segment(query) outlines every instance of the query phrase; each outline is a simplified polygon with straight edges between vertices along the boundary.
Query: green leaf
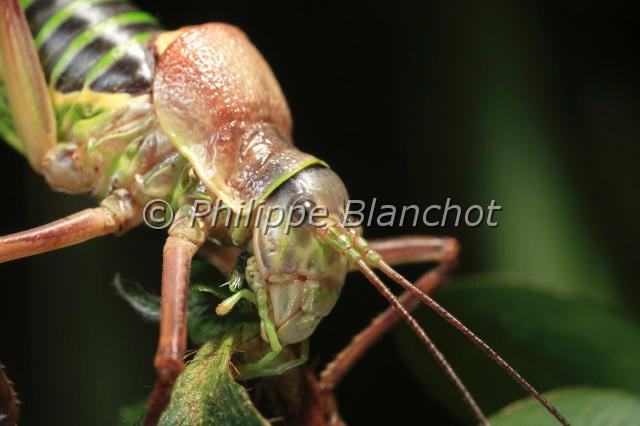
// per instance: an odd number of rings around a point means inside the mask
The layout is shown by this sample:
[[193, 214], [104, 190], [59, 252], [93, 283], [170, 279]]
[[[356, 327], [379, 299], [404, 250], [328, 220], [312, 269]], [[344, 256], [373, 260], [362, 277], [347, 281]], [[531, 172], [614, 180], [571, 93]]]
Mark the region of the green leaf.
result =
[[[528, 288], [516, 279], [497, 276], [484, 276], [451, 283], [435, 298], [498, 352], [534, 386], [541, 391], [563, 387], [584, 385], [615, 388], [640, 393], [640, 328], [628, 318], [608, 308], [583, 301], [571, 300]], [[451, 326], [424, 307], [415, 314], [417, 319], [440, 347], [485, 411], [491, 413], [517, 398], [524, 397], [525, 393], [513, 380]], [[458, 395], [426, 351], [406, 327], [399, 327], [397, 335], [403, 357], [428, 392], [455, 413], [468, 420], [468, 412]]]
[[[608, 389], [574, 388], [553, 391], [546, 394], [549, 400], [567, 419], [572, 425], [591, 426], [640, 425], [640, 398], [635, 395], [618, 390]], [[490, 419], [494, 426], [534, 426], [557, 425], [557, 421], [532, 398], [528, 398], [513, 403], [503, 409]]]
[[181, 424], [188, 420], [188, 424], [192, 425], [265, 426], [269, 424], [257, 411], [251, 402], [245, 389], [235, 381], [230, 371], [230, 360], [233, 348], [234, 334], [230, 333], [204, 345], [198, 352], [193, 360], [188, 364], [186, 369], [179, 377], [172, 395], [171, 403], [161, 418], [160, 425], [170, 425]]
[[149, 293], [137, 282], [124, 279], [117, 273], [113, 280], [113, 284], [120, 296], [122, 297], [144, 318], [151, 321], [159, 321], [160, 315], [160, 297]]
[[[188, 297], [189, 331], [189, 337], [195, 344], [201, 344], [241, 323], [254, 322], [258, 319], [255, 307], [245, 300], [240, 301], [229, 315], [221, 317], [215, 314], [215, 308], [220, 301], [232, 294], [229, 289], [201, 284], [191, 284]], [[148, 292], [137, 282], [123, 279], [117, 274], [113, 281], [113, 285], [121, 296], [145, 319], [153, 321], [158, 321], [160, 317], [160, 297]]]
[[[214, 424], [235, 425], [263, 425], [268, 424], [253, 407], [244, 388], [235, 382], [229, 371], [229, 365], [235, 333], [241, 333], [247, 326], [258, 329], [258, 316], [255, 306], [244, 300], [238, 303], [229, 314], [221, 317], [215, 313], [215, 308], [220, 301], [233, 294], [229, 288], [213, 284], [191, 284], [188, 299], [189, 317], [188, 321], [189, 337], [196, 345], [204, 345], [179, 378], [174, 389], [171, 403], [161, 420], [162, 424], [176, 424], [188, 419], [189, 424], [202, 425]], [[160, 296], [149, 293], [139, 283], [122, 279], [117, 275], [114, 280], [114, 285], [121, 296], [137, 311], [145, 318], [158, 321], [160, 315]], [[139, 424], [143, 418], [146, 401], [122, 408], [120, 414], [121, 424]], [[190, 280], [209, 283], [219, 275], [210, 266], [200, 262], [195, 262]]]
[[119, 425], [124, 426], [137, 426], [143, 424], [144, 415], [146, 410], [148, 399], [142, 399], [137, 402], [120, 408], [119, 413]]
[[[489, 270], [518, 271], [536, 279], [526, 283], [539, 289], [561, 290], [568, 295], [578, 295], [620, 307], [624, 305], [617, 288], [617, 271], [608, 256], [603, 256], [605, 240], [593, 227], [594, 218], [582, 191], [589, 191], [588, 186], [579, 188], [565, 151], [566, 135], [557, 124], [563, 120], [547, 107], [557, 95], [544, 71], [555, 67], [546, 53], [545, 27], [534, 20], [515, 2], [504, 3], [501, 8], [485, 7], [477, 3], [471, 14], [476, 18], [465, 28], [473, 28], [463, 40], [473, 45], [477, 56], [467, 66], [473, 67], [472, 89], [468, 133], [473, 135], [464, 147], [470, 161], [464, 169], [475, 199], [486, 201], [494, 199], [505, 208], [498, 215], [499, 228], [479, 227], [476, 250], [484, 255], [484, 263]], [[452, 16], [462, 17], [457, 10]], [[457, 32], [454, 37], [460, 43]]]
[[212, 310], [209, 315], [191, 316], [190, 317], [188, 322], [189, 338], [194, 344], [199, 345], [205, 344], [207, 342], [211, 339], [215, 338], [241, 324], [240, 320], [237, 315], [217, 316]]
[[[246, 300], [241, 300], [229, 315], [222, 317], [215, 315], [214, 311], [216, 306], [223, 300], [233, 295], [233, 291], [229, 287], [228, 283], [214, 267], [206, 262], [194, 261], [192, 266], [188, 299], [189, 326], [195, 343], [204, 343], [208, 337], [215, 337], [221, 332], [228, 330], [231, 325], [258, 320], [256, 308]], [[144, 318], [151, 321], [159, 321], [160, 315], [160, 296], [147, 291], [138, 283], [132, 280], [124, 279], [118, 273], [112, 282], [120, 296]], [[216, 284], [216, 280], [224, 284]]]
[[[160, 296], [148, 292], [138, 283], [131, 280], [123, 279], [119, 274], [113, 279], [113, 284], [120, 296], [144, 318], [151, 321], [159, 321], [160, 317]], [[215, 287], [210, 287], [199, 284], [195, 284], [190, 287], [188, 298], [188, 305], [190, 317], [200, 316], [209, 310], [213, 310], [219, 301], [225, 297], [225, 293]]]

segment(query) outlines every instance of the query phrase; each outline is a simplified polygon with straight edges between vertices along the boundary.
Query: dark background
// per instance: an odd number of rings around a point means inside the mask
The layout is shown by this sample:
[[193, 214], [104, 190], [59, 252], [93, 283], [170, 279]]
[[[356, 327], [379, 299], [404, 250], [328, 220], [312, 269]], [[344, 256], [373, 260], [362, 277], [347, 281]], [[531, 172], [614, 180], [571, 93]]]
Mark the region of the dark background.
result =
[[[297, 146], [325, 160], [342, 176], [353, 198], [399, 205], [443, 203], [448, 196], [461, 205], [488, 204], [493, 198], [505, 209], [498, 214], [499, 228], [374, 228], [366, 231], [368, 236], [388, 236], [419, 232], [456, 236], [463, 245], [460, 274], [494, 271], [519, 272], [532, 279], [535, 285], [570, 295], [596, 298], [634, 315], [639, 307], [636, 271], [640, 233], [636, 221], [638, 211], [640, 80], [637, 41], [639, 34], [637, 9], [613, 2], [583, 3], [491, 1], [350, 3], [334, 2], [208, 2], [185, 0], [177, 2], [139, 1], [141, 7], [157, 14], [167, 28], [212, 21], [230, 22], [245, 30], [270, 63], [291, 105]], [[0, 265], [0, 357], [23, 400], [23, 424], [114, 424], [117, 408], [144, 398], [154, 380], [152, 365], [158, 326], [142, 321], [116, 294], [110, 282], [117, 271], [158, 291], [164, 232], [139, 228], [122, 237], [108, 237], [54, 253]], [[342, 415], [352, 424], [404, 424], [417, 419], [434, 424], [456, 423], [452, 415], [426, 395], [398, 355], [393, 338], [383, 339], [346, 379], [338, 391]], [[88, 198], [53, 193], [16, 153], [5, 145], [0, 146], [0, 235], [25, 229], [92, 205]], [[352, 276], [334, 313], [323, 322], [311, 341], [314, 361], [324, 364], [386, 304], [361, 277]], [[422, 267], [404, 269], [409, 277], [416, 277]], [[490, 383], [475, 393], [491, 392]]]

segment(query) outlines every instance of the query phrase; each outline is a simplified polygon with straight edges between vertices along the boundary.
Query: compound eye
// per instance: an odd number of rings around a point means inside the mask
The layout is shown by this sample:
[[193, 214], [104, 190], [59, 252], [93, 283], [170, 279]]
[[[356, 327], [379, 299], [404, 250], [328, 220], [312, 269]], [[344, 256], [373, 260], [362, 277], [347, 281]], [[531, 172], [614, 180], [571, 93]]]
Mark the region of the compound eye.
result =
[[291, 205], [291, 219], [297, 223], [301, 223], [309, 219], [312, 212], [316, 206], [316, 203], [311, 199], [307, 197], [301, 197], [295, 200]]

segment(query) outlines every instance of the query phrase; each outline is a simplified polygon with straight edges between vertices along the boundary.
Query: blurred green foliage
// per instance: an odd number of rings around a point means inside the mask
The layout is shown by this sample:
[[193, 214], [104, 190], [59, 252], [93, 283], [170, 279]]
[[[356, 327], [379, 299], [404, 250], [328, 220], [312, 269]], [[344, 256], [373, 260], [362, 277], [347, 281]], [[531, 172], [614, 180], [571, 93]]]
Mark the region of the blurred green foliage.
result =
[[[466, 324], [473, 324], [474, 331], [487, 342], [537, 388], [542, 391], [571, 386], [589, 386], [615, 388], [640, 394], [640, 328], [631, 318], [607, 307], [574, 297], [558, 296], [527, 284], [526, 279], [497, 275], [472, 276], [455, 280], [444, 290], [437, 295], [438, 300]], [[526, 393], [506, 373], [497, 367], [480, 351], [434, 313], [421, 310], [416, 316], [436, 342], [446, 342], [444, 353], [485, 410], [491, 414]], [[453, 412], [470, 421], [469, 413], [456, 392], [433, 360], [427, 359], [422, 346], [406, 328], [399, 328], [397, 334], [402, 355], [428, 392]]]
[[[601, 135], [597, 149], [586, 133], [585, 140], [569, 146], [567, 117], [553, 115], [562, 111], [557, 104], [560, 95], [551, 79], [552, 55], [548, 50], [549, 35], [541, 31], [534, 9], [510, 2], [494, 2], [501, 7], [465, 3], [475, 12], [469, 21], [470, 8], [449, 9], [442, 27], [455, 32], [456, 48], [467, 47], [471, 55], [461, 60], [471, 71], [466, 89], [470, 91], [469, 126], [462, 131], [467, 144], [465, 178], [474, 183], [466, 193], [480, 200], [496, 199], [502, 207], [499, 229], [480, 229], [473, 250], [481, 255], [484, 270], [508, 272], [503, 274], [473, 275], [452, 282], [436, 298], [488, 342], [540, 390], [546, 391], [560, 387], [587, 385], [614, 388], [634, 394], [640, 393], [640, 331], [633, 313], [638, 303], [624, 294], [636, 294], [631, 285], [635, 280], [614, 267], [621, 264], [608, 255], [603, 229], [594, 228], [594, 216], [584, 191], [599, 187], [592, 182], [599, 179], [609, 182], [610, 195], [618, 193], [639, 177], [621, 165], [631, 163], [605, 148], [607, 137]], [[485, 410], [493, 412], [524, 393], [501, 371], [433, 314], [421, 311], [417, 316], [436, 342], [446, 342], [444, 351]], [[468, 411], [432, 361], [425, 361], [415, 338], [404, 328], [397, 333], [401, 353], [427, 391], [465, 422], [471, 421]], [[632, 395], [618, 406], [611, 396], [612, 409], [604, 409], [605, 402], [590, 406], [599, 396], [577, 392], [560, 399], [577, 424], [599, 424], [611, 422], [638, 419], [637, 412], [615, 414], [615, 410], [633, 399]], [[515, 416], [500, 416], [500, 424], [545, 424], [554, 420], [538, 404]], [[584, 96], [595, 102], [610, 85], [586, 86]], [[623, 96], [606, 107], [625, 115], [630, 113], [628, 100]], [[579, 185], [575, 170], [566, 165], [578, 161], [588, 174]], [[611, 229], [625, 227], [637, 236], [637, 226], [633, 219], [611, 225]], [[618, 205], [625, 211], [638, 200], [623, 196]], [[606, 173], [627, 174], [627, 179], [613, 183]], [[614, 164], [606, 164], [597, 160], [599, 148]], [[535, 411], [530, 423], [521, 420]], [[574, 158], [565, 157], [574, 146]], [[609, 218], [619, 220], [621, 215], [609, 214]], [[620, 136], [621, 128], [611, 132]]]
[[[587, 388], [574, 388], [551, 392], [547, 395], [549, 399], [567, 418], [573, 425], [592, 426], [617, 426], [636, 425], [640, 416], [640, 400], [636, 395], [615, 390]], [[506, 407], [490, 419], [494, 426], [508, 426], [512, 425], [527, 426], [549, 426], [557, 424], [548, 414], [540, 410], [537, 401], [529, 399], [516, 402]]]
[[529, 16], [516, 10], [518, 6], [510, 5], [514, 18], [506, 22], [490, 9], [478, 8], [479, 20], [493, 28], [491, 32], [481, 32], [474, 42], [482, 58], [475, 76], [475, 115], [471, 118], [472, 126], [477, 132], [476, 143], [469, 147], [475, 154], [470, 166], [477, 179], [478, 195], [487, 199], [498, 199], [505, 207], [501, 219], [501, 231], [488, 238], [485, 250], [488, 269], [517, 271], [529, 277], [528, 286], [534, 285], [581, 297], [588, 296], [597, 301], [622, 305], [615, 275], [607, 258], [603, 256], [598, 241], [582, 211], [584, 207], [567, 171], [562, 165], [562, 135], [554, 127], [556, 119], [543, 107], [552, 100], [552, 89], [541, 73], [551, 65], [549, 56], [544, 50], [544, 37], [536, 29]]

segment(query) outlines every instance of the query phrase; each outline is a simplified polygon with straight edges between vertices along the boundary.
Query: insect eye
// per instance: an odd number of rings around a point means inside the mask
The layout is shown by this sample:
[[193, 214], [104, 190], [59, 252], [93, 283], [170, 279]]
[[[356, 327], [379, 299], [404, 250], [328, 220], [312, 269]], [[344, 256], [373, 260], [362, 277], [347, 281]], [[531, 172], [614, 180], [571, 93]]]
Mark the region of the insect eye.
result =
[[311, 199], [307, 197], [301, 197], [296, 200], [291, 206], [291, 218], [295, 221], [300, 223], [305, 220], [309, 219], [311, 213], [316, 206], [316, 203]]

